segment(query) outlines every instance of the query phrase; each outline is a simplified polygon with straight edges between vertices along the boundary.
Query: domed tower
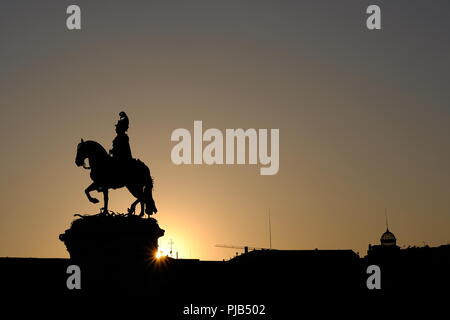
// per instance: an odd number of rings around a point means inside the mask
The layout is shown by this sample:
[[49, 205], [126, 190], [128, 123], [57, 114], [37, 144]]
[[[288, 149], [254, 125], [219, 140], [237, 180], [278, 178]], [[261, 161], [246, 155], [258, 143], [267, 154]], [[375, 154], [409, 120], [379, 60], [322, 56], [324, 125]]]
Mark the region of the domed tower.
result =
[[391, 233], [387, 227], [386, 232], [383, 233], [380, 239], [380, 242], [382, 246], [396, 246], [396, 239], [395, 235], [392, 232]]
[[396, 239], [395, 235], [391, 232], [389, 231], [388, 226], [388, 222], [387, 209], [385, 210], [386, 224], [386, 230], [382, 235], [380, 239], [381, 246], [386, 247], [396, 247]]
[[368, 253], [368, 257], [371, 259], [382, 259], [393, 256], [397, 255], [401, 248], [397, 246], [396, 239], [395, 235], [391, 232], [389, 230], [387, 217], [386, 213], [386, 230], [381, 236], [380, 241], [380, 245], [373, 245], [369, 244]]

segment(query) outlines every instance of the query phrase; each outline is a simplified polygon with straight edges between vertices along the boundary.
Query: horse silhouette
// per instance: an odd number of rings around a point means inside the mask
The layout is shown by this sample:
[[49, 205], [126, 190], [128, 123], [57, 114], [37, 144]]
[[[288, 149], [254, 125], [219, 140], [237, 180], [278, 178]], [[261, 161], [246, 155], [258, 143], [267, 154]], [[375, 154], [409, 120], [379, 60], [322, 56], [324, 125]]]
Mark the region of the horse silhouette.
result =
[[[139, 216], [144, 216], [144, 207], [146, 214], [151, 215], [157, 212], [154, 200], [152, 196], [153, 182], [149, 168], [142, 162], [138, 159], [132, 159], [125, 165], [117, 163], [113, 159], [100, 144], [94, 141], [84, 141], [82, 138], [77, 147], [77, 152], [75, 162], [78, 167], [82, 166], [87, 169], [91, 169], [90, 176], [93, 182], [85, 189], [85, 193], [90, 202], [97, 203], [100, 201], [90, 195], [91, 191], [103, 192], [104, 198], [104, 203], [103, 212], [108, 213], [108, 190], [126, 187], [137, 200], [133, 202], [128, 210], [128, 214], [134, 214], [137, 203], [141, 203], [141, 211]], [[85, 159], [89, 159], [89, 168], [85, 164]]]

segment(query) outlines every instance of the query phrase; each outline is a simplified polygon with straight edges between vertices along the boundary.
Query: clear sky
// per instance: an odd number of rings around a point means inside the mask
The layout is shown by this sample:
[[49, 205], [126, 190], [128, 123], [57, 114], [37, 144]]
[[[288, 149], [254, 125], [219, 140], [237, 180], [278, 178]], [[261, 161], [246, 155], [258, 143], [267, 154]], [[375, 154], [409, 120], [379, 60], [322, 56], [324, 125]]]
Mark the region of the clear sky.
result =
[[[397, 236], [399, 245], [438, 245], [450, 242], [450, 61], [450, 2], [446, 0], [420, 1], [375, 1], [382, 8], [382, 31], [368, 31], [365, 26], [367, 1], [260, 1], [1, 1], [0, 6], [0, 177], [0, 256], [68, 257], [65, 247], [57, 236], [70, 226], [74, 213], [97, 213], [101, 206], [89, 203], [82, 190], [90, 183], [88, 172], [74, 165], [77, 144], [81, 138], [99, 141], [108, 150], [115, 135], [114, 127], [120, 111], [125, 110], [130, 118], [129, 135], [133, 154], [148, 164], [155, 179], [154, 195], [159, 211], [156, 217], [166, 234], [159, 243], [166, 249], [171, 238], [181, 258], [228, 259], [235, 250], [215, 248], [217, 243], [269, 247], [267, 211], [271, 210], [273, 247], [281, 249], [351, 249], [364, 255], [369, 243], [376, 244], [385, 228], [385, 207], [388, 211], [390, 230]], [[177, 128], [193, 129], [193, 120], [202, 120], [204, 128], [280, 128], [280, 172], [274, 176], [260, 176], [258, 166], [175, 166], [171, 160], [171, 132]], [[67, 31], [65, 22], [67, 5], [77, 3], [82, 9], [82, 31]], [[115, 190], [110, 193], [110, 209], [124, 212], [133, 199], [126, 190]]]

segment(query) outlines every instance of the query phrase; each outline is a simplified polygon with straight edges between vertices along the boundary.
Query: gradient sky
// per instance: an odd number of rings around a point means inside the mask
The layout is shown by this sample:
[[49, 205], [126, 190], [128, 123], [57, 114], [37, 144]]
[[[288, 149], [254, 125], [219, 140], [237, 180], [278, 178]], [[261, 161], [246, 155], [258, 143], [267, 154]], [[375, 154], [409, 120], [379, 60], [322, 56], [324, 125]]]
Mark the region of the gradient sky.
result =
[[[133, 155], [148, 163], [155, 179], [154, 195], [159, 211], [156, 217], [166, 234], [159, 242], [164, 249], [173, 238], [174, 248], [182, 258], [219, 259], [234, 256], [234, 250], [215, 248], [216, 243], [269, 247], [267, 211], [271, 210], [273, 247], [281, 249], [352, 249], [364, 256], [369, 243], [378, 243], [385, 226], [384, 210], [388, 208], [389, 224], [400, 245], [438, 245], [450, 242], [450, 61], [450, 1], [420, 1], [105, 1], [4, 1], [0, 2], [0, 148], [0, 256], [68, 257], [65, 247], [57, 236], [70, 226], [74, 213], [97, 213], [100, 206], [89, 203], [82, 190], [90, 183], [88, 172], [74, 165], [77, 144], [81, 138], [95, 140], [110, 149], [119, 110], [125, 110], [130, 118], [129, 134]], [[202, 120], [204, 128], [280, 128], [280, 172], [274, 176], [260, 176], [258, 166], [175, 166], [170, 159], [172, 131], [177, 128], [193, 129], [193, 120]], [[74, 2], [82, 8], [82, 31], [67, 31], [65, 8]], [[365, 10], [369, 4], [379, 4], [382, 10], [382, 31], [367, 31]], [[124, 212], [133, 199], [126, 190], [115, 190], [110, 193], [110, 209]]]

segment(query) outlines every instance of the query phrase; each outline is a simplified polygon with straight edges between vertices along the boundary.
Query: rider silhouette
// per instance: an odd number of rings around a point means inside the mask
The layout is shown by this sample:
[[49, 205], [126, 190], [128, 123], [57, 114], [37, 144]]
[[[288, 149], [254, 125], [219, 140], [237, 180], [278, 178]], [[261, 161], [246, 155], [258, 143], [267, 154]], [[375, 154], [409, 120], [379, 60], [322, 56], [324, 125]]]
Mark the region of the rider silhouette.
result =
[[122, 181], [126, 175], [126, 172], [130, 165], [132, 159], [132, 155], [128, 136], [126, 133], [129, 127], [129, 120], [125, 112], [123, 111], [119, 113], [120, 118], [115, 126], [115, 130], [117, 134], [113, 141], [113, 147], [109, 152], [118, 171], [118, 175], [120, 180]]

